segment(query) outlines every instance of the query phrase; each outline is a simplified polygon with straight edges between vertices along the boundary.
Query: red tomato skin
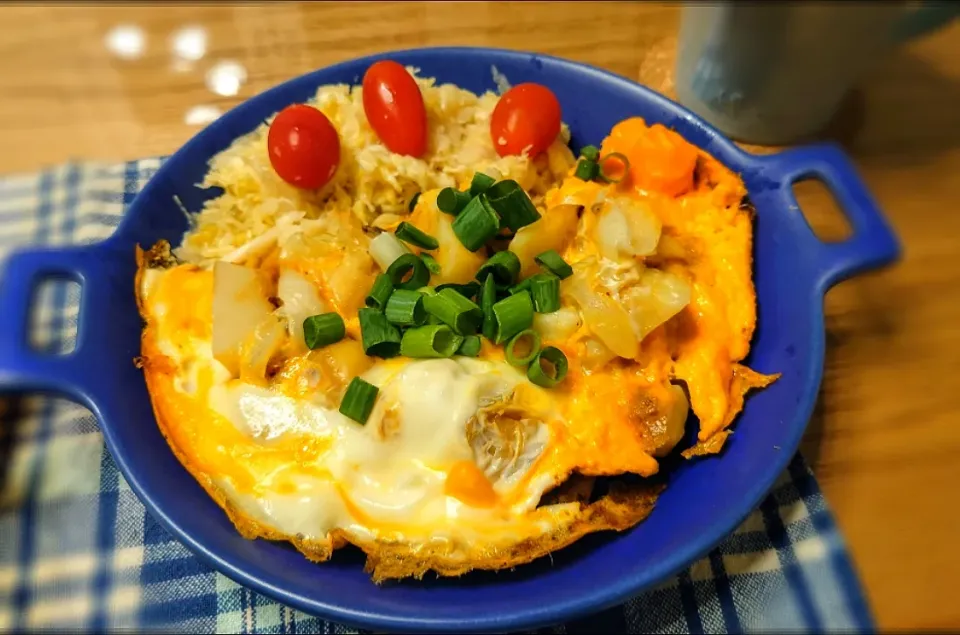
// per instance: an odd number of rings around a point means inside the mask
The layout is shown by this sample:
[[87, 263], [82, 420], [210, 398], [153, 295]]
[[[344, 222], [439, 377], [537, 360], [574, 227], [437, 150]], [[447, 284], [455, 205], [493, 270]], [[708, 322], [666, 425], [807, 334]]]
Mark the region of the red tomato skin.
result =
[[368, 121], [379, 138], [391, 152], [420, 158], [425, 152], [427, 147], [427, 116], [421, 92], [415, 80], [400, 63], [389, 60], [381, 60], [370, 66], [364, 76], [362, 86], [363, 106]]
[[494, 147], [499, 156], [519, 155], [529, 147], [528, 156], [534, 157], [545, 151], [556, 138], [560, 132], [562, 116], [560, 104], [553, 92], [545, 86], [534, 83], [525, 83], [514, 86], [502, 95], [491, 116], [491, 136]]
[[337, 131], [326, 115], [317, 109], [305, 104], [294, 104], [280, 111], [270, 125], [267, 142], [268, 154], [274, 170], [285, 182], [303, 189], [320, 189], [332, 179], [340, 162], [340, 141]]

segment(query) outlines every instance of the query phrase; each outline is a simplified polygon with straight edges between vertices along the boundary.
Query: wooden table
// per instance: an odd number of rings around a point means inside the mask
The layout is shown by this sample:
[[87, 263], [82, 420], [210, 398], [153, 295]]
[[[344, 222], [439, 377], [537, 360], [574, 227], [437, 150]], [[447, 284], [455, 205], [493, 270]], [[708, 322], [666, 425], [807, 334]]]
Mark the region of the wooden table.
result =
[[[803, 445], [849, 544], [882, 628], [960, 626], [960, 604], [953, 586], [960, 571], [960, 495], [960, 385], [951, 373], [960, 370], [960, 257], [951, 255], [960, 234], [960, 27], [956, 25], [900, 50], [879, 64], [836, 129], [905, 243], [905, 259], [895, 268], [846, 282], [830, 293], [826, 303], [828, 338], [826, 371], [818, 408]], [[441, 44], [490, 45], [539, 51], [595, 64], [670, 93], [678, 9], [648, 3], [588, 3], [579, 4], [413, 3], [266, 4], [262, 6], [70, 7], [19, 6], [0, 8], [0, 139], [0, 172], [26, 171], [75, 158], [117, 160], [171, 153], [217, 113], [290, 77], [351, 57], [389, 49]], [[804, 189], [800, 200], [815, 225], [830, 233], [840, 227], [824, 198]]]

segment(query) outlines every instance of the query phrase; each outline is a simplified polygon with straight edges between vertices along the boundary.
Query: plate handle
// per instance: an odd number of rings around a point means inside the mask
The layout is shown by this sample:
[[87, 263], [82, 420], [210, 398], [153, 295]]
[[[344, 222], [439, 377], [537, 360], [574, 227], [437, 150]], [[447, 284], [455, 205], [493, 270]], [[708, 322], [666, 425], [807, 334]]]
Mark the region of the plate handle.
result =
[[[108, 370], [97, 350], [110, 334], [111, 324], [105, 317], [107, 307], [116, 306], [117, 281], [123, 265], [111, 251], [100, 247], [85, 246], [32, 249], [14, 252], [7, 258], [0, 280], [0, 389], [14, 391], [36, 391], [57, 393], [93, 407], [92, 388], [107, 380]], [[34, 349], [29, 342], [30, 319], [35, 291], [43, 280], [59, 280], [76, 281], [82, 288], [76, 342], [73, 351], [65, 354], [49, 354]]]
[[768, 174], [773, 171], [790, 208], [802, 215], [792, 189], [793, 182], [814, 178], [827, 185], [852, 226], [852, 236], [843, 242], [827, 243], [817, 239], [805, 218], [803, 224], [810, 233], [817, 284], [823, 292], [836, 284], [860, 273], [886, 266], [898, 260], [901, 253], [901, 246], [893, 230], [852, 163], [840, 148], [833, 144], [818, 144], [791, 149], [759, 158]]

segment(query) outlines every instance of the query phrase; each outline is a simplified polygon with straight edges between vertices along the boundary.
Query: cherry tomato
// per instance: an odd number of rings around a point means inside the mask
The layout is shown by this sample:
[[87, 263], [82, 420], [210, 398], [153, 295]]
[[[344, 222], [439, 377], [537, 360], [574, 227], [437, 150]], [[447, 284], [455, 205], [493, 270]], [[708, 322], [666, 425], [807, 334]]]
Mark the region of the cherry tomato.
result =
[[543, 85], [532, 83], [523, 83], [515, 86], [502, 95], [492, 113], [490, 129], [494, 147], [500, 156], [519, 155], [526, 150], [528, 156], [533, 157], [545, 151], [560, 133], [561, 123], [561, 110], [559, 102], [553, 92]]
[[296, 104], [287, 107], [277, 114], [270, 126], [267, 140], [268, 154], [273, 168], [282, 179], [292, 185], [305, 189], [318, 189], [327, 184], [335, 174], [340, 161], [340, 141], [337, 131], [327, 117], [319, 110], [305, 104]]
[[363, 78], [363, 105], [368, 122], [386, 147], [394, 153], [418, 157], [423, 155], [427, 146], [427, 117], [422, 95], [416, 81], [400, 63], [383, 59], [370, 66]]

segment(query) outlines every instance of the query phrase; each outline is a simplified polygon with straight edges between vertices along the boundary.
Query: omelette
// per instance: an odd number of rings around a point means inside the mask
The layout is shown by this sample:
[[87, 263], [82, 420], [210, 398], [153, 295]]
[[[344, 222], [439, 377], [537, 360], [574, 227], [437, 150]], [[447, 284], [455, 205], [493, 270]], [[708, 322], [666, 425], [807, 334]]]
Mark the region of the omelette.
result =
[[[651, 514], [661, 487], [654, 479], [661, 459], [677, 451], [689, 459], [720, 452], [749, 390], [766, 386], [778, 376], [759, 374], [741, 363], [749, 351], [757, 313], [752, 277], [752, 218], [739, 177], [670, 129], [634, 117], [616, 124], [602, 143], [564, 162], [548, 186], [536, 193], [492, 170], [465, 175], [453, 186], [419, 190], [406, 211], [368, 220], [339, 205], [297, 218], [281, 217], [247, 249], [207, 261], [184, 259], [163, 240], [137, 252], [136, 296], [143, 323], [141, 366], [159, 427], [174, 454], [246, 538], [289, 541], [307, 558], [321, 563], [346, 544], [362, 549], [373, 581], [514, 567], [564, 547], [591, 532], [629, 529]], [[695, 442], [680, 448], [690, 413], [699, 422]], [[556, 154], [530, 160], [541, 174]], [[569, 154], [564, 138], [553, 142]]]

